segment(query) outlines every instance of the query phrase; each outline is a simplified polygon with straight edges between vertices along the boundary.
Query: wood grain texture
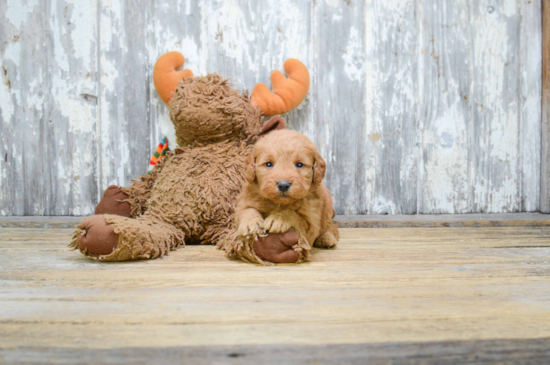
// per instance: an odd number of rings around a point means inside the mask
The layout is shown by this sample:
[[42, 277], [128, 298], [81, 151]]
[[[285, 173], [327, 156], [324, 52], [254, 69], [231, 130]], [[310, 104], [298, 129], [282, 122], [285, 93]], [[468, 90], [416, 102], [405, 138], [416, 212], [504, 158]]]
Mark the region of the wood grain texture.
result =
[[[520, 153], [518, 166], [521, 189], [521, 211], [526, 212], [539, 210], [541, 190], [545, 189], [537, 175], [541, 176], [541, 138], [542, 134], [540, 121], [542, 121], [541, 108], [542, 68], [542, 51], [541, 46], [542, 42], [541, 25], [541, 1], [520, 1], [520, 10], [521, 16], [519, 46], [519, 72], [518, 70], [520, 92], [519, 101], [520, 108], [519, 113], [519, 139]], [[528, 73], [524, 70], [533, 70]], [[543, 161], [548, 164], [548, 159]]]
[[111, 184], [124, 185], [147, 169], [148, 158], [164, 134], [171, 138], [168, 110], [155, 93], [150, 74], [156, 59], [166, 51], [177, 50], [186, 55], [186, 66], [200, 76], [213, 71], [231, 79], [238, 88], [251, 90], [258, 81], [268, 83], [271, 71], [282, 68], [285, 58], [296, 57], [305, 62], [311, 73], [310, 93], [302, 105], [287, 116], [289, 126], [313, 138], [328, 163], [326, 182], [334, 194], [337, 214], [403, 214], [550, 211], [547, 122], [541, 124], [541, 0], [456, 1], [414, 0], [385, 1], [289, 0], [281, 1], [159, 0], [11, 1], [0, 2], [0, 58], [0, 215], [89, 215], [106, 187]]
[[470, 89], [472, 84], [471, 63], [472, 42], [470, 32], [472, 26], [470, 20], [470, 1], [466, 0], [460, 2], [444, 1], [435, 6], [430, 2], [423, 2], [419, 9], [420, 41], [420, 68], [419, 118], [421, 134], [419, 138], [422, 155], [419, 161], [419, 213], [444, 213], [448, 212], [465, 213], [473, 211], [472, 207], [470, 173], [470, 138], [469, 129], [472, 124], [470, 105]]
[[0, 151], [2, 155], [0, 170], [0, 214], [7, 215], [87, 214], [93, 210], [98, 191], [97, 180], [97, 136], [95, 128], [98, 120], [97, 105], [97, 44], [95, 15], [98, 2], [94, 0], [84, 0], [75, 5], [59, 1], [22, 2], [16, 1], [3, 1], [0, 5], [3, 17], [0, 35], [0, 51], [3, 69], [1, 86]]
[[483, 212], [501, 211], [508, 212], [520, 210], [521, 195], [520, 190], [520, 179], [517, 173], [519, 166], [519, 95], [518, 90], [519, 50], [518, 33], [520, 21], [518, 1], [500, 1], [495, 3], [488, 1], [474, 1], [471, 8], [472, 24], [471, 36], [473, 41], [472, 50], [473, 81], [472, 86], [472, 117], [473, 121], [470, 138], [472, 146], [472, 157], [470, 182], [473, 188], [473, 210]]
[[[425, 344], [435, 355], [436, 341], [451, 353], [472, 350], [483, 341], [508, 341], [508, 348], [515, 348], [514, 341], [526, 344], [550, 337], [549, 227], [532, 228], [514, 227], [510, 228], [412, 228], [390, 229], [342, 229], [340, 246], [335, 250], [314, 250], [311, 261], [305, 264], [263, 267], [230, 260], [212, 246], [188, 246], [157, 260], [108, 264], [88, 260], [76, 252], [67, 252], [66, 243], [71, 229], [0, 229], [0, 350], [6, 356], [23, 351], [30, 356], [48, 350], [53, 358], [56, 350], [78, 357], [93, 349], [124, 355], [136, 348], [156, 350], [192, 346], [208, 353], [232, 346], [259, 352], [270, 347], [314, 349], [318, 346], [383, 346], [397, 348], [414, 344], [418, 350]], [[501, 354], [501, 360], [506, 356], [503, 347], [495, 344]]]
[[363, 137], [369, 147], [368, 151], [359, 150], [351, 152], [367, 156], [360, 161], [365, 164], [364, 173], [366, 196], [357, 196], [366, 207], [365, 212], [372, 214], [412, 214], [417, 212], [418, 186], [418, 159], [417, 134], [419, 130], [416, 115], [416, 103], [418, 95], [418, 27], [417, 8], [421, 2], [409, 0], [401, 0], [396, 2], [376, 1], [368, 1], [365, 11], [365, 39], [367, 60], [365, 69], [366, 79], [366, 108], [367, 112], [366, 123], [367, 135]]
[[306, 345], [285, 344], [281, 345], [194, 346], [181, 345], [176, 347], [104, 349], [42, 348], [28, 348], [0, 349], [0, 358], [7, 364], [23, 364], [66, 363], [66, 359], [76, 359], [81, 363], [91, 363], [116, 364], [127, 363], [143, 365], [152, 363], [159, 364], [169, 364], [180, 363], [183, 359], [194, 364], [262, 364], [277, 365], [290, 363], [295, 364], [343, 364], [362, 365], [366, 363], [375, 365], [400, 364], [436, 365], [488, 364], [516, 363], [538, 365], [550, 362], [550, 337], [524, 340], [513, 339], [495, 340], [481, 340], [418, 342], [403, 342], [364, 344]]
[[[334, 171], [326, 176], [325, 183], [334, 196], [339, 197], [335, 208], [339, 214], [352, 214], [359, 211], [365, 214], [366, 208], [360, 205], [366, 201], [366, 184], [364, 177], [366, 152], [365, 129], [365, 54], [363, 14], [365, 10], [363, 2], [350, 2], [320, 1], [314, 6], [315, 16], [314, 33], [315, 39], [314, 48], [320, 57], [315, 57], [315, 80], [312, 88], [315, 101], [315, 128], [313, 132], [314, 140], [327, 163], [327, 171]], [[339, 149], [337, 141], [345, 141], [345, 147]], [[341, 173], [333, 173], [336, 169]]]
[[550, 0], [542, 0], [542, 91], [542, 123], [541, 127], [542, 131], [541, 146], [541, 179], [540, 208], [541, 212], [550, 213]]
[[151, 131], [148, 116], [150, 92], [149, 83], [153, 63], [150, 62], [148, 51], [150, 45], [153, 41], [149, 24], [149, 2], [144, 0], [101, 1], [98, 9], [97, 32], [99, 41], [100, 91], [99, 103], [101, 114], [98, 130], [99, 138], [99, 150], [98, 159], [100, 164], [98, 185], [102, 188], [101, 193], [109, 185], [123, 185], [128, 184], [131, 172], [137, 175], [144, 172], [143, 167], [151, 156], [152, 145], [159, 142], [153, 140], [156, 135]]

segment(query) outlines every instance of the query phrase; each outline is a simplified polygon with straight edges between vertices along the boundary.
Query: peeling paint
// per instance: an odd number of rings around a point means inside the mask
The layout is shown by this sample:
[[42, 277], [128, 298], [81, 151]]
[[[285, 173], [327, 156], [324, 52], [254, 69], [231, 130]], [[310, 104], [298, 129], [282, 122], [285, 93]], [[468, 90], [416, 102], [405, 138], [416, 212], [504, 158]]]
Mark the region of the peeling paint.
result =
[[364, 55], [362, 51], [362, 40], [357, 29], [353, 26], [350, 30], [350, 33], [347, 46], [343, 53], [343, 58], [345, 62], [344, 69], [350, 81], [361, 81], [364, 75]]
[[[209, 9], [214, 12], [207, 19], [207, 25], [209, 32], [210, 41], [222, 48], [225, 56], [234, 59], [237, 67], [247, 67], [249, 72], [255, 73], [258, 72], [257, 64], [253, 60], [250, 45], [255, 43], [256, 39], [256, 32], [248, 27], [246, 17], [238, 2], [234, 0], [216, 2], [213, 8]], [[214, 70], [207, 70], [210, 72], [216, 71]]]
[[27, 19], [29, 13], [34, 12], [40, 0], [7, 0], [7, 10], [5, 16], [13, 26], [20, 29]]
[[[311, 71], [311, 89], [304, 103], [286, 117], [289, 125], [314, 139], [329, 166], [325, 181], [333, 193], [339, 214], [451, 213], [525, 211], [538, 210], [540, 192], [540, 72], [541, 66], [540, 1], [524, 2], [505, 0], [495, 3], [444, 0], [350, 1], [248, 0], [183, 0], [175, 3], [140, 0], [131, 3], [124, 0], [59, 0], [50, 2], [8, 0], [0, 8], [4, 8], [0, 48], [3, 69], [0, 75], [0, 214], [91, 214], [104, 189], [110, 184], [125, 184], [146, 170], [149, 157], [163, 135], [168, 135], [173, 148], [176, 143], [167, 109], [155, 93], [151, 75], [155, 60], [166, 51], [181, 50], [195, 76], [214, 71], [231, 78], [238, 88], [250, 90], [258, 81], [270, 85], [269, 74], [291, 56], [303, 60]], [[25, 181], [16, 191], [5, 181]], [[13, 141], [24, 136], [25, 147]]]
[[77, 0], [65, 0], [66, 4], [72, 8], [71, 14], [69, 19], [72, 29], [71, 34], [71, 38], [73, 49], [74, 50], [72, 56], [78, 59], [87, 60], [94, 55], [94, 51], [96, 34], [97, 20], [95, 15], [97, 10], [97, 5], [95, 1], [85, 0], [87, 1]]
[[11, 123], [14, 115], [15, 107], [14, 103], [12, 99], [12, 92], [11, 88], [8, 84], [8, 77], [7, 73], [0, 73], [0, 110], [3, 122]]

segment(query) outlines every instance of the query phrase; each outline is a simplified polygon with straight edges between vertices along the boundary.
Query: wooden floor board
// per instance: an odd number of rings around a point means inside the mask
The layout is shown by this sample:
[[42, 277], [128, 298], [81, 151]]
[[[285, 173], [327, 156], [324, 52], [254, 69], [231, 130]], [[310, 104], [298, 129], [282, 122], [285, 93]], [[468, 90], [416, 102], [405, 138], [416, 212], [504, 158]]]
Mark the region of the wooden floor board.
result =
[[[302, 362], [325, 361], [347, 358], [350, 363], [360, 358], [347, 356], [349, 350], [358, 353], [369, 347], [374, 360], [411, 359], [407, 354], [416, 346], [418, 359], [457, 359], [458, 354], [473, 348], [488, 359], [504, 359], [506, 346], [525, 362], [549, 356], [549, 352], [541, 350], [550, 337], [550, 227], [440, 228], [342, 228], [340, 246], [335, 250], [314, 250], [311, 261], [303, 264], [265, 267], [230, 260], [212, 246], [188, 246], [157, 260], [117, 263], [101, 263], [89, 260], [67, 248], [72, 230], [63, 228], [0, 228], [0, 361], [11, 362], [19, 356], [29, 364], [47, 354], [53, 362], [60, 362], [64, 356], [81, 356], [83, 362], [94, 348], [105, 362], [131, 361], [137, 349], [151, 349], [150, 356], [161, 348], [172, 354], [201, 355], [202, 360], [217, 356], [217, 362], [260, 361], [263, 353], [287, 354], [299, 348], [317, 351], [317, 357], [295, 357]], [[517, 350], [519, 343], [533, 347], [538, 356]], [[229, 357], [232, 345], [249, 356]], [[382, 348], [392, 349], [384, 358]], [[434, 349], [430, 358], [428, 348]]]
[[398, 342], [369, 344], [319, 345], [249, 345], [227, 346], [180, 346], [176, 347], [107, 349], [100, 351], [93, 349], [49, 348], [23, 348], [13, 349], [5, 352], [6, 363], [43, 363], [49, 361], [71, 364], [78, 358], [82, 363], [176, 364], [180, 363], [199, 364], [241, 364], [245, 363], [269, 365], [294, 364], [455, 364], [497, 364], [514, 363], [540, 365], [541, 361], [550, 357], [550, 338], [530, 340], [491, 340], [469, 341], [443, 341], [422, 343], [414, 342]]

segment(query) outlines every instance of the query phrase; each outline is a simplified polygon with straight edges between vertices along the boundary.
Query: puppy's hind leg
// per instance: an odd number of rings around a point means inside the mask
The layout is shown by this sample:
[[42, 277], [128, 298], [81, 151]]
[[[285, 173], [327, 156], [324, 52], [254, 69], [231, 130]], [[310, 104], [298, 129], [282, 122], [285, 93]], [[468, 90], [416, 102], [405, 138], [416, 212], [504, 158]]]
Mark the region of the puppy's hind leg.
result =
[[328, 231], [324, 233], [314, 242], [314, 247], [319, 248], [325, 248], [329, 249], [331, 248], [335, 248], [337, 244], [337, 240], [334, 236], [330, 231]]
[[319, 237], [317, 239], [314, 244], [314, 247], [321, 248], [335, 248], [339, 239], [339, 232], [337, 224], [331, 220], [328, 224], [327, 230]]

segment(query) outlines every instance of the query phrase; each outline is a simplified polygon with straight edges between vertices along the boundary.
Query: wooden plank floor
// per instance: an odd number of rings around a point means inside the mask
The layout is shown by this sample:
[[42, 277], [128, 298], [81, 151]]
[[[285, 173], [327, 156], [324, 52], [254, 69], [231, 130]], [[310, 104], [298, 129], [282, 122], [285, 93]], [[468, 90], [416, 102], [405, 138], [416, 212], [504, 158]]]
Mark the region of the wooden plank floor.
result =
[[341, 241], [337, 250], [315, 250], [310, 262], [299, 265], [259, 266], [229, 260], [212, 246], [188, 246], [158, 260], [121, 263], [97, 263], [67, 249], [71, 228], [0, 228], [0, 363], [85, 362], [121, 363], [173, 362], [187, 357], [193, 363], [324, 363], [363, 363], [367, 359], [372, 363], [426, 363], [501, 362], [505, 359], [536, 363], [550, 358], [550, 227], [439, 228], [341, 229]]

